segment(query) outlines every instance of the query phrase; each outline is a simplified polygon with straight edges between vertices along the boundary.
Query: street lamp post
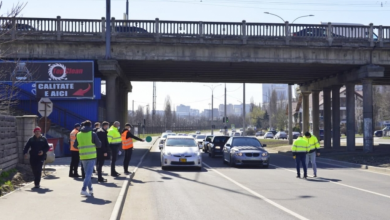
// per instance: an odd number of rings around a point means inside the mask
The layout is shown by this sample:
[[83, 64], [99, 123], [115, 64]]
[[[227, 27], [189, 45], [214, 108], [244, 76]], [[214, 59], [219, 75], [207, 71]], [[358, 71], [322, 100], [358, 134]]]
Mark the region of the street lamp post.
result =
[[[214, 85], [208, 86], [210, 85], [203, 85], [211, 89], [212, 93], [212, 97], [211, 108], [211, 121], [213, 124], [213, 92], [215, 88], [221, 85], [221, 84], [216, 85], [218, 86], [212, 86]], [[213, 135], [213, 125], [211, 128], [211, 135]]]
[[[294, 19], [293, 22], [290, 23], [292, 24], [297, 20], [301, 18], [307, 17], [311, 17], [315, 15], [313, 15], [309, 14], [311, 15], [306, 15], [300, 16]], [[284, 22], [286, 22], [283, 18], [278, 15], [272, 13], [266, 12], [263, 13], [271, 15], [278, 17], [279, 18]]]

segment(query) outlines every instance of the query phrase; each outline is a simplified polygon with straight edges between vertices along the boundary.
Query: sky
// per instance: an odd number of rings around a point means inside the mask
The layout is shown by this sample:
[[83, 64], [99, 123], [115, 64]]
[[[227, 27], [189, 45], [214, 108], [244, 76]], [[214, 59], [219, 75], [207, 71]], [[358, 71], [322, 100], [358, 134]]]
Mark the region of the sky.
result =
[[[248, 22], [279, 23], [283, 20], [291, 21], [300, 16], [311, 14], [315, 16], [298, 19], [295, 23], [317, 24], [321, 22], [354, 23], [390, 26], [390, 1], [366, 0], [129, 0], [129, 19], [144, 20], [153, 20], [157, 17], [161, 20], [202, 21], [215, 21], [238, 22], [244, 20]], [[105, 16], [106, 0], [31, 0], [27, 1], [19, 0], [3, 0], [3, 4], [0, 14], [4, 14], [17, 3], [28, 3], [20, 16], [25, 17], [40, 17], [55, 18], [59, 15], [63, 18], [71, 18], [100, 19]], [[185, 83], [157, 82], [157, 110], [163, 110], [165, 98], [169, 95], [174, 106], [182, 104], [189, 105], [193, 108], [202, 110], [208, 108], [211, 101], [211, 90], [204, 86], [205, 83]], [[132, 82], [133, 92], [129, 94], [129, 110], [133, 99], [136, 107], [140, 105], [152, 105], [152, 99], [153, 93], [152, 82]], [[243, 89], [242, 84], [227, 84], [228, 95], [226, 103], [239, 104], [243, 102]], [[253, 99], [255, 103], [260, 103], [262, 99], [261, 84], [246, 84], [246, 104]], [[126, 10], [126, 0], [111, 0], [111, 16], [121, 20]], [[214, 108], [223, 103], [224, 83], [214, 90]], [[279, 15], [281, 18], [263, 13], [268, 12]], [[214, 82], [213, 86], [220, 85]]]

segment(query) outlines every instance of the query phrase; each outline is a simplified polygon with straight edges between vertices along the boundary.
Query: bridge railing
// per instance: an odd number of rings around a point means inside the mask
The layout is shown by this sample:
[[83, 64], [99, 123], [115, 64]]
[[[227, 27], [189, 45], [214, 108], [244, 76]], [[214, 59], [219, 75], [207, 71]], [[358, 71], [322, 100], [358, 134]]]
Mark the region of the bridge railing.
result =
[[[178, 37], [215, 38], [243, 38], [241, 39], [254, 38], [271, 37], [290, 39], [307, 38], [326, 39], [330, 41], [337, 39], [367, 40], [372, 43], [377, 42], [390, 41], [390, 26], [374, 26], [371, 24], [366, 26], [350, 25], [333, 25], [330, 23], [326, 25], [300, 24], [289, 24], [288, 22], [280, 24], [274, 23], [247, 23], [246, 21], [238, 22], [204, 22], [180, 21], [140, 20], [116, 20], [112, 17], [111, 27], [111, 31], [114, 35], [130, 37], [157, 37], [155, 38]], [[99, 19], [62, 19], [61, 17], [53, 18], [19, 18], [0, 17], [0, 30], [7, 34], [11, 34], [13, 38], [20, 34], [24, 35], [44, 33], [48, 35], [56, 35], [59, 41], [63, 35], [99, 35], [104, 39], [107, 28], [105, 18]]]

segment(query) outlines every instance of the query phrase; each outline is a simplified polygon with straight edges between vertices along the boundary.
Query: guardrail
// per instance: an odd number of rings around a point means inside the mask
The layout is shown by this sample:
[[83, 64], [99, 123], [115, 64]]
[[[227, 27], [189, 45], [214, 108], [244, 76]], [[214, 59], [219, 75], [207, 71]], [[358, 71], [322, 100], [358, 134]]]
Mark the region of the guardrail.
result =
[[[365, 40], [369, 41], [372, 46], [375, 42], [379, 42], [382, 46], [384, 41], [390, 41], [390, 26], [374, 26], [371, 24], [366, 26], [352, 25], [333, 25], [329, 23], [325, 25], [301, 24], [277, 23], [247, 23], [246, 21], [238, 22], [204, 22], [180, 21], [140, 20], [116, 20], [112, 17], [111, 28], [112, 35], [123, 35], [131, 37], [155, 37], [157, 40], [165, 37], [194, 37], [202, 39], [205, 38], [241, 38], [244, 43], [247, 39], [254, 38], [285, 38], [287, 43], [290, 39], [306, 38], [325, 39], [331, 43], [334, 39], [342, 39]], [[10, 34], [14, 40], [20, 34], [39, 34], [41, 33], [57, 35], [59, 41], [63, 35], [100, 35], [104, 40], [106, 29], [105, 25], [106, 23], [105, 18], [100, 19], [62, 19], [60, 16], [55, 19], [49, 18], [18, 18], [0, 17], [0, 29], [6, 34]]]

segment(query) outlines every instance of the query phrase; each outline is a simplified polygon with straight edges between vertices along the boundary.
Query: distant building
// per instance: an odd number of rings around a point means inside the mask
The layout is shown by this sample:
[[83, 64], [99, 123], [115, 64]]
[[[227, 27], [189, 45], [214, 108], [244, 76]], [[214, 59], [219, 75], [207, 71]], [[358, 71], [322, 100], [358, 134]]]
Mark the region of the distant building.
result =
[[[212, 115], [211, 114], [211, 110], [209, 109], [204, 109], [203, 113], [202, 111], [202, 116], [208, 118], [206, 119], [211, 120]], [[219, 119], [220, 117], [219, 112], [217, 108], [214, 108], [213, 110], [213, 114], [214, 120]]]
[[288, 100], [288, 85], [286, 84], [262, 84], [262, 102], [265, 103], [269, 103], [270, 97], [272, 93], [272, 92], [274, 89], [281, 98], [282, 96], [284, 100]]
[[176, 115], [180, 117], [188, 117], [190, 114], [191, 110], [190, 106], [186, 106], [181, 104], [180, 105], [176, 107]]
[[[234, 106], [231, 104], [227, 104], [226, 107], [227, 114], [226, 114], [227, 116], [235, 114], [234, 113]], [[219, 115], [222, 117], [224, 117], [224, 104], [220, 104], [219, 107]]]

